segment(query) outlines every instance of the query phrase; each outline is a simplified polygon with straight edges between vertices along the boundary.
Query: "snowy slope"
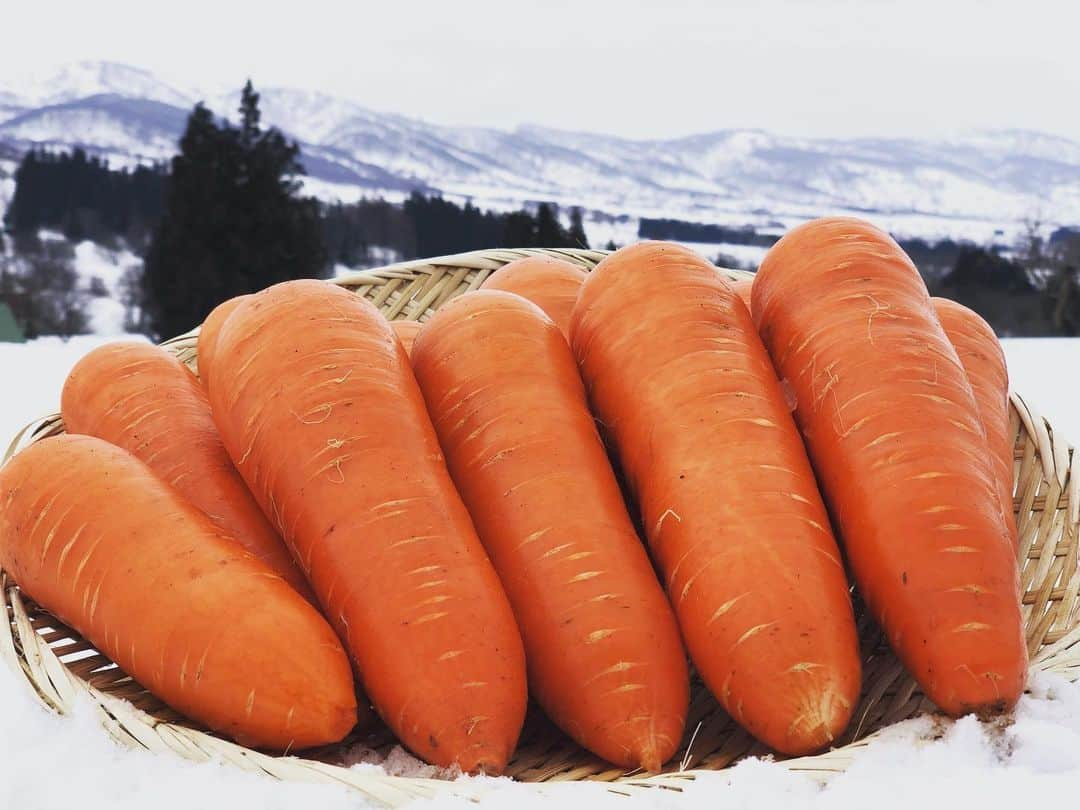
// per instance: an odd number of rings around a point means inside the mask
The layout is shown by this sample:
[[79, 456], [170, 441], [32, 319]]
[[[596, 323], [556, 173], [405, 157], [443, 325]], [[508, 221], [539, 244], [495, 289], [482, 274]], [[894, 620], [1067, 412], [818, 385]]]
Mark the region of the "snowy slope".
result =
[[114, 94], [99, 94], [75, 100], [46, 105], [25, 111], [0, 123], [0, 138], [20, 145], [41, 144], [60, 147], [89, 146], [97, 151], [125, 158], [166, 159], [175, 153], [177, 139], [188, 114], [182, 109], [157, 101]]
[[133, 98], [143, 98], [186, 108], [197, 100], [191, 92], [180, 90], [161, 80], [145, 69], [113, 62], [89, 60], [69, 63], [52, 75], [27, 87], [0, 88], [0, 103], [5, 93], [22, 99], [27, 105], [40, 106], [63, 103], [95, 95], [115, 94]]
[[[352, 101], [307, 89], [260, 88], [264, 122], [275, 124], [301, 141], [315, 191], [351, 200], [363, 193], [402, 194], [413, 188], [435, 189], [502, 210], [543, 199], [609, 213], [756, 225], [787, 224], [825, 213], [863, 213], [903, 236], [965, 236], [986, 242], [999, 230], [1013, 235], [1024, 218], [1036, 216], [1054, 225], [1080, 222], [1080, 142], [1038, 133], [1013, 130], [989, 131], [933, 140], [905, 138], [800, 138], [741, 128], [665, 140], [638, 140], [530, 126], [510, 130], [435, 125], [416, 118], [370, 110]], [[170, 155], [193, 100], [203, 95], [161, 82], [146, 70], [110, 63], [76, 63], [35, 88], [0, 87], [0, 142], [23, 148], [35, 142], [93, 147], [121, 162]], [[208, 105], [220, 115], [235, 116], [238, 92], [208, 96]]]

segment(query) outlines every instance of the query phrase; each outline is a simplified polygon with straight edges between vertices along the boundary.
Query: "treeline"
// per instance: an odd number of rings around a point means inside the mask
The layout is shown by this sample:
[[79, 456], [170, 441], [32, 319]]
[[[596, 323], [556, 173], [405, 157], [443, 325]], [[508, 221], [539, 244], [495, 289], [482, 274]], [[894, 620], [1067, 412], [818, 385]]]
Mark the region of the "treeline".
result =
[[[751, 225], [733, 226], [694, 222], [672, 219], [643, 218], [639, 221], [638, 238], [709, 244], [745, 245], [768, 248], [781, 238], [778, 233], [761, 232]], [[973, 244], [946, 239], [931, 242], [920, 238], [899, 239], [900, 244], [925, 276], [931, 278], [943, 276], [953, 268], [963, 251], [975, 247]], [[776, 223], [776, 228], [782, 228], [781, 223]]]
[[[389, 249], [405, 259], [496, 247], [588, 247], [580, 208], [571, 208], [568, 226], [561, 224], [558, 206], [548, 203], [508, 213], [483, 210], [468, 202], [463, 205], [442, 198], [414, 192], [400, 205], [381, 199], [367, 199], [351, 204], [318, 204], [327, 273], [335, 265], [359, 267], [371, 264], [375, 248]], [[44, 229], [57, 230], [74, 242], [88, 239], [111, 247], [121, 240], [136, 253], [145, 254], [164, 209], [170, 174], [169, 165], [140, 166], [132, 170], [111, 168], [105, 160], [79, 149], [69, 153], [34, 149], [25, 154], [15, 173], [16, 189], [4, 221], [7, 230], [16, 235], [29, 235]], [[217, 166], [197, 159], [194, 166], [207, 165], [210, 171], [238, 177], [243, 170], [240, 146], [230, 155], [218, 154]], [[200, 127], [228, 133], [227, 124], [210, 121], [204, 111], [198, 121]], [[204, 200], [204, 213], [215, 209], [211, 200]]]
[[[1013, 251], [1006, 251], [997, 246], [986, 247], [967, 241], [947, 239], [932, 242], [919, 238], [902, 238], [897, 240], [922, 275], [931, 294], [957, 300], [981, 314], [1000, 335], [1049, 336], [1059, 335], [1080, 336], [1080, 228], [1058, 228], [1045, 240], [1037, 223], [1030, 223], [1028, 230]], [[644, 239], [661, 239], [710, 244], [749, 245], [768, 248], [781, 238], [776, 233], [760, 233], [752, 226], [729, 226], [669, 219], [645, 219], [640, 220], [638, 236]], [[736, 258], [720, 253], [715, 260], [722, 266], [738, 265]]]
[[[215, 119], [200, 105], [191, 115], [176, 158], [168, 165], [119, 170], [87, 152], [53, 153], [38, 148], [25, 154], [17, 170], [15, 192], [5, 219], [8, 246], [0, 251], [0, 296], [28, 338], [46, 334], [72, 335], [88, 329], [87, 304], [92, 294], [75, 270], [72, 243], [88, 239], [111, 248], [125, 246], [144, 257], [145, 270], [124, 284], [131, 328], [160, 338], [179, 333], [199, 323], [220, 300], [290, 278], [332, 275], [335, 266], [365, 267], [389, 261], [493, 247], [588, 247], [580, 209], [571, 210], [568, 228], [561, 223], [557, 206], [541, 202], [534, 211], [492, 212], [415, 192], [400, 205], [380, 199], [329, 205], [299, 195], [300, 150], [277, 131], [259, 126], [258, 94], [245, 87], [238, 127]], [[68, 241], [37, 238], [42, 229], [62, 232]]]
[[675, 219], [643, 218], [639, 220], [638, 237], [644, 239], [713, 244], [727, 244], [769, 247], [780, 238], [776, 235], [758, 232], [751, 226], [729, 226], [707, 223], [692, 222]]
[[33, 149], [24, 155], [15, 173], [15, 192], [5, 218], [5, 228], [16, 234], [32, 233], [44, 228], [60, 231], [71, 241], [91, 240], [101, 243], [114, 243], [119, 237], [133, 247], [145, 247], [162, 211], [167, 172], [164, 166], [139, 166], [132, 170], [111, 168], [105, 160], [77, 148], [71, 153], [55, 153], [42, 149]]
[[524, 209], [507, 213], [479, 209], [470, 202], [460, 205], [440, 197], [414, 192], [399, 206], [380, 199], [325, 206], [323, 210], [323, 234], [331, 264], [359, 267], [374, 264], [373, 248], [389, 248], [402, 258], [430, 257], [487, 248], [508, 247], [588, 247], [580, 208], [571, 208], [568, 227], [561, 224], [558, 206], [541, 202], [534, 213]]

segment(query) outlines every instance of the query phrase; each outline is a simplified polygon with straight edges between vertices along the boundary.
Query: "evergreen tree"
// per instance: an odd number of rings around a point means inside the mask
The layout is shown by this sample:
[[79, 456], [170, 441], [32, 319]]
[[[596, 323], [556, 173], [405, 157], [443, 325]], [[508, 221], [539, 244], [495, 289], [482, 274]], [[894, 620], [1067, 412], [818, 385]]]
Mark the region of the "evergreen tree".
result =
[[569, 237], [558, 221], [558, 207], [553, 204], [541, 203], [537, 211], [537, 239], [539, 247], [562, 247], [568, 245]]
[[229, 297], [255, 291], [285, 280], [319, 275], [325, 269], [326, 257], [318, 206], [314, 200], [298, 198], [299, 176], [303, 173], [297, 143], [288, 141], [278, 129], [261, 129], [257, 94], [248, 81], [243, 90], [239, 126], [217, 121], [201, 102], [193, 109], [180, 142], [180, 153], [172, 160], [172, 171], [164, 211], [148, 251], [142, 285], [149, 330], [158, 337], [180, 334], [202, 321], [214, 306]]
[[25, 154], [15, 174], [15, 191], [5, 217], [6, 227], [15, 234], [26, 234], [45, 228], [61, 230], [72, 242], [87, 238], [106, 244], [122, 237], [135, 251], [141, 251], [160, 214], [167, 176], [163, 166], [138, 167], [133, 171], [111, 169], [107, 162], [76, 148], [71, 154], [32, 150]]
[[587, 249], [589, 246], [588, 240], [583, 225], [583, 213], [581, 207], [575, 206], [571, 208], [570, 217], [570, 224], [568, 237], [572, 247]]
[[536, 220], [525, 210], [505, 214], [502, 241], [501, 246], [513, 248], [534, 247], [539, 245]]

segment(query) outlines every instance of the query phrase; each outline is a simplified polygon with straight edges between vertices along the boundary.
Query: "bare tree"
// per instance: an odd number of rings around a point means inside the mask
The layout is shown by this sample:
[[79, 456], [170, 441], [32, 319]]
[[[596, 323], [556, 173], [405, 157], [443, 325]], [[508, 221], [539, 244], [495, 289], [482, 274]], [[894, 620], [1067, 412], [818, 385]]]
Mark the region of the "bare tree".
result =
[[88, 331], [88, 320], [86, 312], [86, 293], [79, 289], [78, 278], [73, 265], [73, 249], [67, 242], [46, 241], [38, 243], [36, 251], [13, 258], [3, 273], [3, 296], [28, 339], [46, 335], [58, 335], [65, 338]]
[[1053, 249], [1055, 272], [1051, 288], [1054, 305], [1052, 319], [1055, 331], [1060, 334], [1071, 336], [1080, 335], [1080, 233], [1068, 233]]

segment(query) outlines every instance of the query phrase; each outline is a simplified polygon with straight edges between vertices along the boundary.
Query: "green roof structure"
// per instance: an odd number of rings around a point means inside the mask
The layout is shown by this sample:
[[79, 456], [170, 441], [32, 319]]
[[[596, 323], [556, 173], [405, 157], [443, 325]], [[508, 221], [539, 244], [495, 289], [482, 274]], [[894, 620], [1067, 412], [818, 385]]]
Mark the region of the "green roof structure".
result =
[[11, 342], [20, 343], [25, 342], [25, 336], [22, 330], [18, 325], [9, 306], [5, 302], [0, 302], [0, 342]]

